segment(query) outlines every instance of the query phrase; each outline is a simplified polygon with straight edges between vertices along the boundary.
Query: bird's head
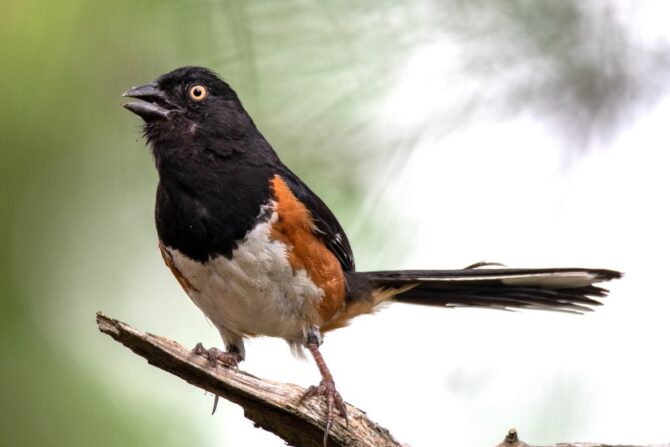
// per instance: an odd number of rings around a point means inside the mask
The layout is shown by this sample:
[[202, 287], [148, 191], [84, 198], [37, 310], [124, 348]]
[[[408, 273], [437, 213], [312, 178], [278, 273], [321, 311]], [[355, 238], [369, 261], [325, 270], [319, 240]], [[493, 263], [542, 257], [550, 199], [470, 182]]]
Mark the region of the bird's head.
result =
[[122, 95], [138, 101], [124, 103], [123, 107], [141, 117], [145, 123], [145, 133], [147, 140], [155, 146], [163, 144], [178, 145], [187, 142], [234, 140], [239, 140], [255, 128], [251, 119], [242, 106], [236, 94], [229, 85], [214, 73], [206, 68], [188, 66], [179, 68], [158, 77], [155, 81], [129, 89]]

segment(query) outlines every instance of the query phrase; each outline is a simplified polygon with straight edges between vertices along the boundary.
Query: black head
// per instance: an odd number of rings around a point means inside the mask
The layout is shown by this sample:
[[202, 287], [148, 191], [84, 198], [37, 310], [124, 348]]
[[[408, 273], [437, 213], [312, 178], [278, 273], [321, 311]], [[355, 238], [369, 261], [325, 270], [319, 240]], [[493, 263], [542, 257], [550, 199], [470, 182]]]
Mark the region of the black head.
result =
[[254, 124], [242, 106], [236, 94], [229, 85], [213, 72], [205, 68], [188, 66], [176, 69], [159, 77], [151, 83], [133, 88], [125, 92], [123, 96], [138, 99], [139, 101], [124, 103], [123, 107], [141, 117], [145, 122], [145, 133], [149, 142], [155, 145], [161, 143], [176, 144], [211, 139], [235, 140], [243, 138], [246, 134], [255, 129]]

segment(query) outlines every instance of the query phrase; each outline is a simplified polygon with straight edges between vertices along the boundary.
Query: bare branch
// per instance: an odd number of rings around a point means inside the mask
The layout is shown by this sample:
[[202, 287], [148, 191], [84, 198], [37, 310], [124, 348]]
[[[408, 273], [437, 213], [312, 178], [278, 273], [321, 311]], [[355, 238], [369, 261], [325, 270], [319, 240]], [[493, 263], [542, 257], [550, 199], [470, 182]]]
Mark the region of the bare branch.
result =
[[[99, 329], [146, 359], [149, 363], [175, 375], [198, 387], [229, 400], [243, 407], [245, 416], [258, 426], [276, 434], [294, 447], [323, 447], [325, 405], [318, 398], [297, 405], [305, 390], [297, 385], [280, 383], [258, 378], [240, 370], [221, 367], [214, 370], [202, 356], [192, 354], [190, 350], [171, 340], [141, 331], [99, 312], [96, 319]], [[330, 433], [328, 446], [373, 447], [402, 447], [403, 445], [394, 439], [388, 430], [371, 421], [362, 410], [347, 404], [349, 427], [344, 424], [341, 418], [337, 418]], [[498, 447], [532, 447], [519, 439], [516, 430], [511, 429]], [[621, 446], [593, 443], [561, 443], [546, 447], [636, 447], [631, 445]], [[650, 447], [670, 447], [670, 444], [664, 444]]]
[[[299, 406], [298, 402], [305, 390], [297, 385], [280, 383], [257, 378], [242, 371], [221, 367], [214, 370], [202, 356], [192, 355], [190, 350], [171, 340], [141, 331], [99, 312], [96, 319], [99, 329], [146, 359], [149, 363], [175, 375], [198, 387], [229, 400], [243, 407], [245, 416], [259, 426], [274, 433], [295, 447], [323, 447], [325, 405], [318, 399], [309, 400]], [[349, 427], [338, 417], [334, 423], [329, 436], [328, 446], [385, 447], [398, 447], [402, 445], [394, 439], [388, 430], [371, 421], [361, 410], [348, 404]]]

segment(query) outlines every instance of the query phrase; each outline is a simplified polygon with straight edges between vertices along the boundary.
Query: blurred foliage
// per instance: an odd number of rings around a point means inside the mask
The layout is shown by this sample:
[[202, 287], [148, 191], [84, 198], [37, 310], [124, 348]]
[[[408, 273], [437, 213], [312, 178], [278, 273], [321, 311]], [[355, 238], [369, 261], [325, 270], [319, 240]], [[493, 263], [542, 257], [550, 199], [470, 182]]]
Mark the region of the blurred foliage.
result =
[[[127, 389], [105, 365], [128, 363], [108, 361], [107, 346], [93, 327], [94, 310], [141, 305], [123, 300], [122, 291], [134, 288], [155, 291], [132, 276], [136, 257], [155, 256], [150, 207], [155, 175], [139, 135], [137, 121], [119, 107], [121, 91], [182, 64], [205, 65], [219, 71], [236, 88], [257, 123], [285, 160], [337, 211], [346, 228], [354, 227], [354, 246], [375, 262], [374, 252], [385, 232], [370, 233], [373, 222], [358, 222], [353, 216], [372, 199], [361, 192], [413, 147], [414, 141], [434, 132], [447, 132], [481, 112], [510, 116], [523, 110], [546, 115], [583, 149], [591, 138], [605, 138], [615, 130], [618, 118], [652, 99], [664, 85], [669, 60], [653, 47], [644, 47], [627, 33], [625, 24], [601, 7], [578, 1], [360, 1], [325, 2], [289, 1], [138, 1], [92, 2], [81, 0], [6, 0], [0, 3], [0, 202], [0, 356], [0, 445], [179, 445], [207, 438], [182, 421], [187, 409], [167, 408]], [[427, 118], [412, 128], [385, 126], [384, 98], [403, 78], [408, 63], [419, 50], [442, 42], [460, 48], [457, 53], [430, 52], [431, 62], [447, 70], [428, 73], [435, 108], [409, 110], [409, 114]], [[461, 101], [445, 105], [442, 91], [465, 88]], [[368, 213], [377, 228], [391, 229], [383, 214]], [[461, 85], [463, 75], [475, 83]]]

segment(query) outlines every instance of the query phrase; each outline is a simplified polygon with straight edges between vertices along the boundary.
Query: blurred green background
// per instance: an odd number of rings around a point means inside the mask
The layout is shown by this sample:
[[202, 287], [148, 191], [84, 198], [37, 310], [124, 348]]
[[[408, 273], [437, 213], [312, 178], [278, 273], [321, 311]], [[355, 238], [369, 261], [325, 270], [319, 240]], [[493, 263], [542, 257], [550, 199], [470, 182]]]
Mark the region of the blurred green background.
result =
[[[158, 256], [152, 218], [156, 174], [141, 138], [139, 121], [120, 107], [122, 91], [181, 65], [203, 65], [218, 71], [237, 90], [255, 121], [283, 158], [334, 209], [352, 238], [360, 269], [402, 267], [392, 260], [411, 248], [412, 229], [402, 212], [383, 211], [392, 199], [384, 195], [384, 180], [402, 168], [418, 142], [449, 134], [479, 121], [530, 113], [551, 131], [562, 150], [560, 165], [568, 166], [588, 151], [603, 151], [619, 131], [655, 104], [666, 90], [670, 55], [666, 41], [636, 34], [646, 23], [633, 3], [564, 1], [323, 1], [163, 1], [5, 0], [0, 3], [0, 304], [0, 446], [65, 445], [225, 445], [227, 439], [214, 439], [196, 420], [206, 417], [209, 400], [163, 373], [153, 370], [97, 332], [93, 315], [98, 310], [191, 345], [207, 336], [210, 344], [218, 343], [214, 333], [180, 293]], [[401, 96], [391, 96], [405, 80], [421, 88], [422, 72], [437, 90], [404, 89]], [[417, 61], [418, 79], [406, 80], [408, 62]], [[480, 259], [453, 260], [458, 266]]]

